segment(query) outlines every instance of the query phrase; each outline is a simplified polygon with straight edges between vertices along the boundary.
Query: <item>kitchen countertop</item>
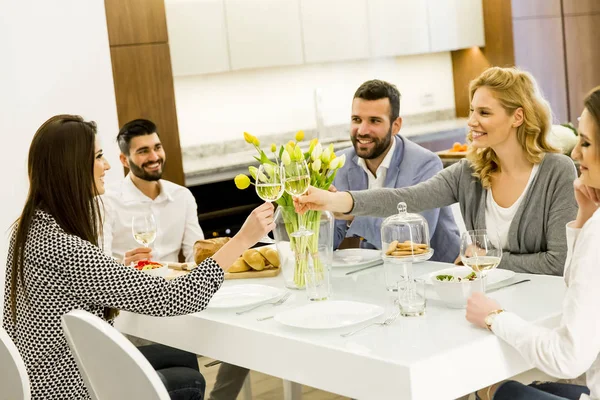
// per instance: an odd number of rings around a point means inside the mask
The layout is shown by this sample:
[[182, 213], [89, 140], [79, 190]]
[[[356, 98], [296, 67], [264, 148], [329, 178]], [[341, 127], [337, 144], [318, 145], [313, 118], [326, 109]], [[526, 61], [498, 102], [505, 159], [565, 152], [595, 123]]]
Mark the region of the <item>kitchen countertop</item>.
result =
[[[243, 173], [248, 174], [248, 166], [259, 164], [253, 157], [258, 154], [253, 147], [243, 142], [236, 141], [231, 143], [224, 143], [217, 145], [198, 146], [193, 148], [183, 148], [183, 165], [187, 187], [233, 179], [238, 174]], [[462, 132], [466, 134], [467, 120], [463, 117], [438, 121], [415, 124], [402, 128], [399, 134], [417, 143], [442, 139], [450, 135], [458, 135]], [[334, 144], [335, 151], [347, 148], [352, 145], [349, 139], [349, 129], [348, 124], [331, 127], [327, 127], [327, 136], [320, 138], [320, 142], [324, 145]], [[293, 138], [293, 134], [287, 133], [263, 138], [259, 136], [265, 149], [272, 142], [282, 144]], [[309, 145], [309, 139], [315, 136], [313, 132], [305, 132], [307, 140], [300, 143], [305, 151]], [[248, 150], [238, 151], [244, 148]]]

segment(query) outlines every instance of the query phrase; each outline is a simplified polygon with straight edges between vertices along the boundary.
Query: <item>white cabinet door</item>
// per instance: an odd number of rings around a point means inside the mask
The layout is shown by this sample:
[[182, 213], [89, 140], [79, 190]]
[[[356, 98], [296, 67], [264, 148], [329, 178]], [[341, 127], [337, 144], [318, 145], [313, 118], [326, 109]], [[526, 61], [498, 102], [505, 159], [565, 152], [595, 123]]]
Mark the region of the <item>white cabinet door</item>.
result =
[[232, 69], [254, 68], [303, 64], [300, 16], [298, 0], [225, 0], [227, 26]]
[[428, 8], [430, 39], [431, 37], [431, 51], [436, 52], [460, 49], [475, 46], [485, 46], [483, 17], [482, 0], [427, 0]]
[[190, 75], [221, 72], [230, 70], [223, 0], [165, 0], [169, 42], [173, 72], [174, 76]]
[[367, 16], [367, 7], [366, 0], [300, 0], [300, 5], [304, 46], [305, 62], [309, 63], [361, 59], [369, 58]]
[[368, 0], [368, 21], [371, 56], [380, 57], [425, 53], [430, 51], [427, 9], [426, 2], [419, 0]]

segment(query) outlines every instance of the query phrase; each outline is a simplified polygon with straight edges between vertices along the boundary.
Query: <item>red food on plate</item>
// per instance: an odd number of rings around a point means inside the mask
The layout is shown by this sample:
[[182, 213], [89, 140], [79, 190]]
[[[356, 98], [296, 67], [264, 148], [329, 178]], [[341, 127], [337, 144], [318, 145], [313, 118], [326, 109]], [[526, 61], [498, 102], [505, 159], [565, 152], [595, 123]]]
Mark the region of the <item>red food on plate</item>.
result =
[[139, 260], [135, 266], [134, 264], [134, 268], [138, 270], [143, 270], [154, 269], [163, 267], [163, 265], [150, 260]]

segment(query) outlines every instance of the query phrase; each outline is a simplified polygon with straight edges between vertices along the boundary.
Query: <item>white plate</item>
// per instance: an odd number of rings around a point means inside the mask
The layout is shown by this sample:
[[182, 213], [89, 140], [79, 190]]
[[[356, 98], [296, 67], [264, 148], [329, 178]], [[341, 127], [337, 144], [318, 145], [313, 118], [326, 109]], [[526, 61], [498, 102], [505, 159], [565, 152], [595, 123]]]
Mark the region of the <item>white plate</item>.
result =
[[275, 315], [274, 319], [281, 324], [293, 327], [308, 329], [332, 329], [344, 327], [356, 324], [378, 317], [384, 313], [384, 308], [380, 306], [371, 304], [349, 301], [322, 301], [281, 312]]
[[251, 284], [237, 285], [222, 287], [217, 291], [208, 304], [207, 308], [221, 309], [228, 308], [237, 308], [255, 305], [277, 298], [284, 294], [284, 290], [265, 285]]
[[[451, 268], [445, 269], [433, 272], [419, 278], [424, 279], [427, 284], [432, 284], [432, 280], [435, 279], [435, 276], [443, 274], [446, 275], [457, 275], [461, 276], [466, 275], [472, 271], [471, 268], [463, 266], [459, 266]], [[503, 269], [493, 269], [486, 272], [486, 286], [492, 285], [511, 278], [515, 275], [514, 271]]]
[[338, 268], [351, 267], [366, 266], [371, 264], [382, 263], [381, 254], [380, 250], [368, 249], [361, 249], [358, 248], [354, 249], [349, 249], [337, 250], [333, 252], [332, 268]]

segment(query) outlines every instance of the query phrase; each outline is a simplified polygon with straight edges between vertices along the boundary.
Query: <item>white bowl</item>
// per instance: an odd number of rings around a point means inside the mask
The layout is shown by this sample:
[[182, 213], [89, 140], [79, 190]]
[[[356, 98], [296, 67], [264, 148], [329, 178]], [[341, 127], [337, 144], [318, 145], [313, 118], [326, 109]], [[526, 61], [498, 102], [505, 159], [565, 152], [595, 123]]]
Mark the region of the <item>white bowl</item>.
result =
[[451, 281], [441, 281], [435, 278], [439, 275], [451, 275], [455, 277], [464, 278], [472, 272], [471, 268], [467, 267], [459, 268], [455, 267], [449, 269], [437, 271], [434, 272], [429, 275], [430, 279], [437, 294], [444, 303], [447, 306], [451, 308], [465, 308], [466, 306], [467, 300], [473, 292], [481, 292], [483, 288], [481, 279], [469, 280], [463, 280], [459, 281], [455, 280]]
[[170, 270], [166, 264], [162, 264], [163, 266], [159, 268], [158, 268], [143, 270], [141, 271], [143, 272], [150, 275], [154, 276], [165, 277], [169, 275], [170, 274]]

